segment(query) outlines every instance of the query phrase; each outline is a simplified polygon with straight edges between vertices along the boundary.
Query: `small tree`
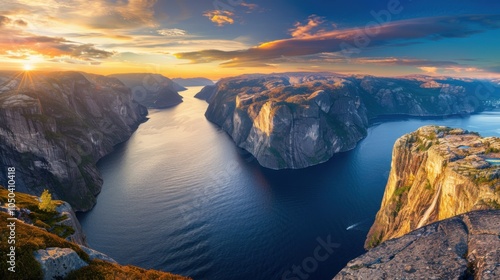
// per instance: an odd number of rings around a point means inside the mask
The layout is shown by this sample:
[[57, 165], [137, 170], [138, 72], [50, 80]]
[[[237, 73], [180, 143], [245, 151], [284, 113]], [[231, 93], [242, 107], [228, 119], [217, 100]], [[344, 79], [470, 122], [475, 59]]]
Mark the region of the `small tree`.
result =
[[51, 212], [55, 211], [56, 207], [56, 205], [52, 199], [51, 195], [48, 190], [44, 190], [40, 198], [39, 209], [46, 212]]

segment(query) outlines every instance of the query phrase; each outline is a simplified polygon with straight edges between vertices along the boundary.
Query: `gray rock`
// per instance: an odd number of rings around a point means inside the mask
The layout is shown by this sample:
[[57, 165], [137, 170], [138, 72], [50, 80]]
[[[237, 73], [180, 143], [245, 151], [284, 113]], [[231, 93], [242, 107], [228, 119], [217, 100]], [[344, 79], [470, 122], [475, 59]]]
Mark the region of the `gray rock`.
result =
[[[481, 104], [471, 104], [466, 97], [474, 93], [481, 81], [465, 81], [449, 79], [448, 84], [460, 84], [464, 91], [441, 92], [439, 88], [422, 88], [421, 85], [430, 82], [428, 77], [389, 78], [346, 76], [329, 73], [286, 73], [265, 75], [245, 75], [221, 80], [214, 86], [206, 86], [197, 96], [210, 102], [205, 115], [207, 119], [223, 128], [233, 139], [238, 146], [245, 149], [253, 155], [262, 166], [273, 169], [302, 168], [328, 161], [335, 153], [351, 150], [367, 134], [368, 120], [383, 115], [440, 116], [462, 113], [468, 113], [481, 110]], [[428, 91], [421, 95], [422, 90]]]
[[186, 88], [159, 74], [145, 73], [127, 73], [125, 74], [114, 74], [109, 76], [115, 78], [116, 78], [132, 90], [134, 100], [143, 105], [149, 108], [154, 108], [159, 109], [171, 107], [179, 104], [183, 102], [183, 97], [177, 93], [180, 91], [186, 90]]
[[[33, 86], [24, 85], [18, 89], [1, 88], [0, 100], [0, 185], [7, 185], [6, 166], [15, 166], [20, 176], [16, 176], [16, 190], [38, 196], [47, 188], [55, 198], [69, 202], [77, 212], [91, 209], [96, 201], [96, 195], [101, 191], [102, 179], [95, 165], [98, 160], [113, 150], [114, 145], [127, 140], [140, 123], [146, 120], [147, 109], [133, 101], [131, 91], [117, 79], [96, 75], [73, 72], [62, 72], [40, 73], [33, 77]], [[22, 76], [11, 75], [11, 81], [18, 83]], [[15, 98], [14, 103], [11, 97], [18, 94], [29, 97]]]
[[396, 239], [391, 239], [372, 249], [363, 255], [349, 262], [346, 267], [336, 275], [334, 279], [470, 279], [500, 279], [500, 238], [500, 210], [491, 210], [489, 211], [477, 211], [458, 216], [432, 224], [416, 230]]
[[51, 247], [44, 250], [38, 250], [34, 252], [34, 256], [37, 261], [40, 265], [43, 272], [44, 280], [61, 279], [67, 276], [71, 272], [79, 269], [88, 265], [86, 262], [81, 259], [75, 251], [69, 248], [63, 248]]
[[101, 260], [113, 263], [117, 263], [114, 259], [102, 253], [87, 247], [85, 246], [80, 246], [82, 245], [78, 246], [86, 253], [89, 255], [90, 260], [98, 259]]
[[209, 104], [210, 102], [210, 100], [216, 91], [217, 87], [214, 85], [208, 85], [204, 87], [203, 87], [201, 91], [194, 96], [196, 98], [207, 101]]
[[86, 237], [77, 218], [75, 213], [72, 208], [67, 202], [63, 202], [63, 204], [57, 207], [56, 210], [61, 216], [66, 215], [68, 218], [58, 223], [63, 224], [72, 227], [75, 231], [73, 234], [66, 238], [66, 240], [73, 242], [80, 245], [87, 245]]

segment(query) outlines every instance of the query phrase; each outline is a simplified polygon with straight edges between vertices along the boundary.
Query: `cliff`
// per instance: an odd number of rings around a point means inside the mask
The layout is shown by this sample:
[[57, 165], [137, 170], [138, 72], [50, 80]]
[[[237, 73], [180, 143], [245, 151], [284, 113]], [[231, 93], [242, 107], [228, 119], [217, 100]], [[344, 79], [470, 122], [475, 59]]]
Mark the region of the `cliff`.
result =
[[217, 89], [217, 86], [215, 85], [206, 85], [208, 86], [204, 86], [201, 91], [194, 96], [196, 98], [207, 101], [209, 104], [210, 102], [210, 100], [215, 93]]
[[16, 190], [36, 195], [40, 195], [44, 189], [49, 189], [55, 198], [67, 201], [78, 211], [90, 210], [96, 202], [96, 195], [100, 192], [102, 180], [95, 164], [101, 158], [113, 150], [114, 145], [126, 141], [141, 122], [145, 121], [146, 108], [133, 101], [131, 91], [117, 79], [96, 75], [68, 72], [43, 73], [39, 72], [26, 72], [21, 75], [10, 75], [3, 73], [0, 89], [0, 184], [7, 185], [7, 167], [16, 167]]
[[482, 82], [478, 81], [445, 79], [435, 80], [429, 77], [387, 78], [380, 78], [368, 76], [347, 76], [328, 73], [285, 73], [265, 75], [245, 75], [221, 80], [214, 86], [205, 87], [200, 94], [210, 103], [205, 115], [207, 119], [222, 127], [233, 139], [238, 146], [245, 149], [255, 156], [261, 165], [270, 169], [303, 168], [327, 161], [333, 154], [353, 149], [359, 140], [366, 136], [369, 119], [384, 115], [439, 116], [457, 114], [467, 114], [484, 109], [483, 102], [470, 102]]
[[[50, 212], [41, 211], [38, 207], [38, 201], [36, 197], [15, 191], [16, 209], [11, 211], [11, 215], [0, 211], [0, 248], [3, 253], [0, 256], [0, 279], [148, 279], [171, 279], [188, 280], [188, 278], [164, 272], [144, 269], [128, 265], [119, 265], [111, 258], [104, 254], [81, 245], [72, 239], [76, 234], [83, 236], [77, 220], [73, 220], [74, 213], [66, 202], [60, 201], [53, 201], [58, 206], [56, 211]], [[8, 191], [0, 187], [0, 209], [14, 209], [3, 203], [7, 200]], [[12, 258], [6, 254], [11, 254], [11, 246], [15, 246], [15, 261], [11, 262]], [[7, 243], [12, 231], [15, 231], [15, 243]], [[14, 221], [6, 219], [14, 217], [18, 219]]]
[[500, 279], [500, 250], [500, 238], [500, 210], [491, 210], [489, 211], [475, 211], [431, 224], [395, 239], [389, 240], [374, 248], [363, 255], [349, 262], [334, 278], [338, 280], [343, 279], [484, 279]]
[[476, 133], [444, 127], [430, 126], [425, 126], [412, 133], [403, 136], [397, 140], [394, 146], [390, 173], [380, 209], [367, 237], [365, 247], [370, 248], [375, 246], [388, 239], [399, 237], [411, 231], [431, 223], [470, 211], [481, 209], [500, 209], [500, 166], [498, 162], [500, 158], [500, 138], [487, 137], [483, 138]]
[[159, 74], [143, 73], [127, 73], [125, 74], [114, 74], [109, 76], [119, 80], [132, 90], [134, 100], [144, 106], [151, 108], [159, 109], [171, 107], [183, 103], [182, 96], [178, 94], [178, 91], [186, 90], [186, 88]]
[[205, 115], [209, 120], [217, 124], [230, 134], [239, 147], [244, 148], [255, 156], [261, 165], [272, 169], [295, 168], [302, 168], [327, 161], [334, 153], [349, 150], [355, 147], [356, 143], [366, 135], [366, 129], [368, 122], [366, 110], [360, 100], [357, 88], [347, 81], [341, 80], [331, 83], [327, 80], [305, 81], [299, 81], [293, 84], [288, 77], [271, 76], [243, 76], [238, 78], [224, 79], [217, 84], [217, 90], [210, 103]]

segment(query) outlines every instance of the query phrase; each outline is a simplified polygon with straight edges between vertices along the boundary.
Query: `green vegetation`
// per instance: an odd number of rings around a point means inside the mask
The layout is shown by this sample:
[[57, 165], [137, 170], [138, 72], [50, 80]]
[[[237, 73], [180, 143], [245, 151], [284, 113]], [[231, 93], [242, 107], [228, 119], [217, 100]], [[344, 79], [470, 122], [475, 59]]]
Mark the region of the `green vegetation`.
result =
[[[54, 200], [50, 198], [50, 202], [46, 202], [50, 205], [49, 208], [53, 208], [52, 210], [48, 211], [40, 209], [39, 206], [41, 204], [36, 197], [23, 193], [15, 192], [16, 196], [16, 206], [21, 209], [25, 208], [31, 211], [27, 216], [32, 221], [35, 226], [42, 228], [63, 238], [66, 238], [74, 233], [74, 228], [59, 223], [67, 219], [67, 216], [58, 214], [55, 210], [56, 207], [62, 204], [62, 201]], [[3, 198], [7, 197], [8, 191], [0, 186], [0, 197]], [[5, 202], [0, 198], [0, 203]], [[48, 195], [50, 195], [47, 190]]]
[[486, 149], [485, 154], [496, 153], [500, 153], [500, 149], [491, 147], [490, 147]]
[[46, 212], [51, 212], [55, 211], [56, 207], [55, 201], [54, 203], [52, 200], [52, 198], [50, 193], [48, 190], [44, 190], [40, 198], [39, 209]]
[[498, 200], [481, 200], [481, 202], [488, 206], [491, 209], [500, 210], [500, 204]]
[[[0, 254], [0, 278], [5, 279], [42, 279], [42, 271], [38, 263], [33, 256], [33, 252], [40, 249], [44, 249], [49, 247], [72, 248], [84, 261], [89, 261], [88, 255], [80, 249], [78, 245], [74, 244], [44, 230], [18, 222], [16, 225], [16, 273], [8, 273], [7, 254]], [[8, 236], [7, 219], [10, 216], [5, 213], [0, 212], [0, 251], [4, 252], [8, 252], [10, 246], [7, 241]], [[1, 275], [3, 273], [6, 275]]]
[[406, 186], [398, 188], [394, 191], [394, 196], [400, 197], [401, 196], [405, 193], [410, 190], [411, 186], [412, 185], [406, 185]]
[[[188, 278], [158, 271], [151, 270], [147, 270], [132, 266], [123, 266], [98, 260], [91, 261], [88, 255], [77, 245], [63, 239], [69, 232], [73, 233], [74, 229], [65, 225], [55, 225], [68, 217], [61, 216], [55, 211], [47, 212], [39, 209], [37, 198], [27, 194], [16, 192], [16, 204], [20, 209], [25, 208], [30, 210], [29, 218], [33, 220], [35, 227], [21, 222], [16, 222], [16, 241], [15, 245], [16, 261], [16, 273], [8, 273], [7, 255], [3, 253], [0, 256], [0, 279], [10, 280], [11, 279], [42, 279], [43, 273], [39, 264], [35, 259], [33, 253], [37, 250], [49, 247], [69, 248], [75, 251], [89, 265], [70, 274], [67, 279], [169, 279], [188, 280]], [[9, 230], [7, 226], [7, 220], [10, 216], [6, 213], [0, 212], [0, 252], [9, 252], [11, 246], [8, 242]], [[0, 203], [4, 203], [8, 194], [8, 190], [0, 186]], [[61, 201], [54, 200], [50, 201], [56, 206], [62, 203]]]
[[428, 178], [426, 181], [425, 189], [428, 190], [432, 190], [433, 188]]
[[[382, 232], [380, 232], [376, 231], [371, 237], [367, 244], [368, 249], [369, 248], [373, 248], [380, 244], [380, 243], [382, 239]], [[355, 269], [357, 268], [352, 268]]]

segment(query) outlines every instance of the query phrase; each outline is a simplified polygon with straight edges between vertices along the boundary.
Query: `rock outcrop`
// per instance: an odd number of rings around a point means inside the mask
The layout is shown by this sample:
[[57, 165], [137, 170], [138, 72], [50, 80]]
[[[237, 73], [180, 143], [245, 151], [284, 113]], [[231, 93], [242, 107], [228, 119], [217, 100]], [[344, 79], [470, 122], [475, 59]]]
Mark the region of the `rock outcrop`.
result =
[[39, 196], [45, 188], [49, 190], [55, 198], [67, 201], [78, 211], [85, 211], [91, 209], [101, 188], [102, 180], [95, 165], [98, 160], [112, 151], [115, 145], [127, 140], [140, 123], [146, 120], [147, 109], [133, 100], [131, 91], [117, 79], [103, 76], [73, 72], [57, 72], [49, 73], [35, 72], [9, 76], [4, 72], [3, 83], [0, 87], [0, 184], [7, 185], [7, 167], [16, 167], [16, 190]]
[[214, 85], [214, 83], [213, 81], [206, 78], [199, 77], [197, 78], [175, 78], [171, 80], [181, 86], [186, 87], [203, 86]]
[[215, 85], [208, 85], [204, 87], [203, 87], [201, 91], [194, 96], [196, 98], [207, 101], [209, 104], [210, 102], [210, 100], [215, 93], [217, 89], [217, 86]]
[[410, 78], [379, 78], [368, 76], [346, 76], [328, 73], [288, 73], [265, 75], [245, 75], [221, 80], [213, 87], [207, 87], [199, 94], [209, 99], [210, 104], [205, 114], [206, 118], [222, 127], [233, 139], [238, 146], [245, 149], [255, 156], [262, 166], [274, 169], [302, 168], [321, 163], [328, 160], [335, 153], [350, 150], [366, 135], [369, 119], [384, 115], [439, 116], [475, 112], [484, 108], [483, 102], [471, 102], [481, 82], [449, 79], [435, 81], [428, 77]]
[[143, 73], [128, 73], [126, 74], [114, 74], [108, 76], [116, 78], [132, 90], [134, 100], [143, 105], [149, 108], [161, 109], [171, 107], [183, 103], [182, 96], [177, 93], [187, 89], [179, 85], [173, 81], [159, 74]]
[[425, 126], [412, 133], [403, 136], [396, 141], [393, 151], [391, 169], [381, 207], [370, 230], [365, 244], [365, 248], [371, 248], [388, 239], [399, 237], [411, 231], [428, 224], [474, 210], [485, 209], [500, 209], [500, 165], [494, 162], [500, 158], [500, 138], [489, 137], [483, 138], [476, 133], [444, 127], [432, 126]]
[[71, 272], [79, 269], [88, 265], [85, 261], [83, 261], [75, 251], [69, 248], [60, 248], [51, 247], [35, 251], [34, 256], [36, 260], [40, 265], [43, 273], [43, 279], [48, 280], [61, 279], [65, 277]]
[[217, 91], [212, 99], [205, 115], [211, 121], [217, 124], [230, 134], [238, 146], [245, 149], [255, 156], [261, 165], [273, 169], [296, 168], [302, 168], [327, 161], [335, 153], [353, 149], [358, 141], [365, 137], [368, 120], [366, 110], [360, 99], [359, 91], [353, 84], [348, 81], [340, 79], [332, 83], [327, 80], [322, 80], [299, 82], [293, 85], [288, 77], [274, 76], [243, 76], [238, 78], [224, 79], [217, 84]]
[[492, 210], [490, 211], [475, 211], [431, 224], [395, 239], [389, 240], [374, 248], [363, 255], [349, 262], [346, 267], [337, 274], [334, 279], [463, 279], [478, 279], [487, 280], [500, 279], [500, 230], [500, 210]]
[[[165, 272], [144, 269], [128, 265], [119, 265], [111, 258], [104, 254], [61, 238], [53, 233], [49, 232], [44, 228], [40, 228], [34, 225], [27, 224], [20, 220], [14, 221], [16, 241], [15, 246], [15, 261], [10, 262], [10, 257], [5, 253], [0, 255], [0, 279], [100, 279], [170, 279], [189, 280], [190, 278], [180, 276]], [[7, 241], [11, 228], [7, 227], [9, 215], [0, 211], [0, 252], [10, 252], [10, 245]], [[31, 201], [31, 197], [21, 193], [16, 193], [16, 199], [20, 198], [19, 203], [24, 204]], [[9, 224], [14, 223], [9, 220]]]
[[86, 246], [87, 244], [85, 235], [78, 220], [74, 211], [69, 203], [62, 201], [61, 205], [59, 205], [56, 209], [60, 216], [64, 216], [67, 218], [60, 222], [59, 224], [68, 226], [74, 229], [74, 233], [67, 237], [66, 240], [70, 241], [77, 244]]

